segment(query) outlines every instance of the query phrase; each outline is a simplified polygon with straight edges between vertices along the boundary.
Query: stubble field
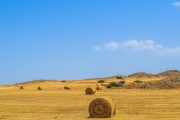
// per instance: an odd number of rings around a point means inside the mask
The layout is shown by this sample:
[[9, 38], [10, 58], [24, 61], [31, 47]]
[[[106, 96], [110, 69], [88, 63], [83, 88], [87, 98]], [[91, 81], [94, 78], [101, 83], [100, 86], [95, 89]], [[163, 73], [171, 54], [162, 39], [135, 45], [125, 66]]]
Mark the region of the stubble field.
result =
[[[167, 90], [157, 89], [108, 89], [104, 88], [99, 91], [97, 91], [95, 95], [86, 95], [85, 92], [86, 87], [91, 86], [95, 86], [96, 84], [92, 82], [87, 83], [85, 82], [71, 82], [67, 83], [59, 82], [44, 82], [42, 83], [34, 84], [28, 85], [30, 84], [25, 85], [25, 89], [21, 90], [16, 86], [6, 86], [0, 87], [0, 119], [5, 120], [92, 120], [92, 118], [89, 118], [88, 107], [89, 103], [95, 98], [102, 96], [108, 96], [114, 99], [117, 109], [116, 116], [111, 118], [107, 118], [107, 120], [180, 120], [180, 90], [178, 89]], [[65, 85], [71, 86], [71, 90], [64, 90], [63, 87]], [[39, 91], [37, 90], [37, 86], [42, 86], [43, 90]]]

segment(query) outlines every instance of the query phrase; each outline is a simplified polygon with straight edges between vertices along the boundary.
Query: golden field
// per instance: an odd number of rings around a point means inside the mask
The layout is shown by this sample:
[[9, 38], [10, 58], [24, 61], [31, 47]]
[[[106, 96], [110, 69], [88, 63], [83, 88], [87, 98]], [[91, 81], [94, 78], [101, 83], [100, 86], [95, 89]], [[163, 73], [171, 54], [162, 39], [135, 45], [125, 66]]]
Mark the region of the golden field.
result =
[[[117, 109], [116, 116], [111, 118], [107, 118], [107, 120], [180, 120], [180, 89], [118, 89], [108, 89], [104, 87], [100, 91], [96, 91], [96, 94], [92, 95], [85, 95], [85, 89], [92, 86], [96, 87], [97, 83], [97, 79], [94, 80], [71, 81], [63, 82], [55, 81], [33, 82], [26, 83], [18, 85], [0, 86], [0, 119], [3, 120], [97, 120], [93, 118], [89, 118], [88, 107], [89, 103], [95, 98], [102, 96], [109, 96], [114, 99]], [[71, 90], [64, 90], [63, 88], [65, 85], [71, 87]], [[39, 91], [37, 89], [38, 86], [42, 87], [43, 90]], [[20, 91], [19, 87], [23, 85], [24, 89]], [[110, 82], [114, 79], [109, 79]], [[97, 119], [98, 120], [102, 119]]]

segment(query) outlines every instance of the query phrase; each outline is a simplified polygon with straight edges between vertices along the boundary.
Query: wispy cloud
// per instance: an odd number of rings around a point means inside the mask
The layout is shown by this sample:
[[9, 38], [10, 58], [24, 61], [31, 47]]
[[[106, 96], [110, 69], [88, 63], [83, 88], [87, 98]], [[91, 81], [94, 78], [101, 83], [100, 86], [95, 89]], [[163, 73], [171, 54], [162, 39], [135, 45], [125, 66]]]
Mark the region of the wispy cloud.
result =
[[176, 7], [180, 7], [180, 1], [176, 2], [172, 4]]
[[112, 41], [103, 45], [97, 45], [93, 47], [93, 50], [97, 51], [106, 50], [104, 49], [110, 50], [114, 50], [118, 49], [119, 45], [119, 43]]
[[135, 40], [127, 40], [129, 41], [121, 42], [114, 42], [114, 41], [104, 44], [105, 45], [94, 46], [94, 50], [98, 51], [107, 50], [116, 50], [124, 48], [125, 50], [129, 50], [138, 52], [143, 51], [151, 51], [159, 54], [163, 54], [167, 55], [172, 54], [180, 54], [180, 46], [174, 47], [165, 47], [165, 46], [160, 44], [156, 44], [153, 40], [141, 40], [143, 41]]
[[138, 51], [139, 50], [155, 50], [163, 48], [162, 47], [162, 45], [155, 44], [154, 41], [150, 40], [141, 41], [135, 40], [130, 40], [122, 43], [123, 46], [133, 48], [133, 49]]
[[119, 47], [119, 43], [113, 41], [104, 45], [105, 48], [114, 50], [118, 48]]

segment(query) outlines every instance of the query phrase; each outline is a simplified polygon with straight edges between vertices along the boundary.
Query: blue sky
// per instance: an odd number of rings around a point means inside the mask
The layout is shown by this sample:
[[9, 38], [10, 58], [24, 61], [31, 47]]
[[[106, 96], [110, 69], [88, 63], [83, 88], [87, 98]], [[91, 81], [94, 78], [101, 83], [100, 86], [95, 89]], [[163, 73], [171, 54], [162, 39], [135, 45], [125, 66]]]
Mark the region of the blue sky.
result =
[[136, 72], [143, 72], [156, 73], [164, 71], [168, 69], [180, 69], [180, 21], [180, 1], [176, 0], [103, 0], [0, 0], [0, 84], [7, 84], [33, 80], [38, 79], [77, 79], [112, 76], [118, 74], [127, 75]]

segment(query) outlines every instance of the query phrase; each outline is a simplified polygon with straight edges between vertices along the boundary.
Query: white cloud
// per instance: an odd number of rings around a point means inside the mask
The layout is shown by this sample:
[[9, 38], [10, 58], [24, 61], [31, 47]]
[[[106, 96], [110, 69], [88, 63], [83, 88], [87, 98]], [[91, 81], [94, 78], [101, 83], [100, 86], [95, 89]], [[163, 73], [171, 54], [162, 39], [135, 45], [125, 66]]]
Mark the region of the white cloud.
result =
[[180, 2], [176, 2], [172, 4], [175, 6], [176, 7], [180, 7]]
[[126, 50], [137, 51], [135, 52], [144, 51], [151, 51], [158, 54], [168, 55], [171, 54], [180, 54], [180, 46], [174, 47], [166, 47], [162, 45], [158, 44], [157, 44], [152, 40], [141, 40], [143, 41], [135, 40], [127, 40], [129, 41], [121, 42], [110, 42], [106, 44], [100, 46], [96, 46], [95, 45], [94, 50], [98, 51], [105, 50], [117, 50], [121, 48], [124, 48]]
[[170, 54], [180, 54], [180, 45], [179, 47], [171, 48], [164, 48], [160, 51], [158, 52], [161, 54], [169, 55]]
[[155, 45], [154, 41], [150, 40], [141, 41], [135, 40], [130, 40], [122, 43], [123, 46], [133, 48], [135, 50], [155, 50], [160, 49], [164, 46], [156, 44]]
[[119, 45], [119, 43], [115, 42], [111, 41], [113, 42], [108, 43], [104, 45], [106, 47], [104, 48], [111, 49], [117, 49]]
[[103, 45], [97, 45], [93, 47], [93, 50], [98, 51], [104, 50], [105, 49], [110, 50], [114, 50], [118, 49], [119, 45], [119, 43], [115, 42], [112, 41], [112, 42], [107, 43]]

